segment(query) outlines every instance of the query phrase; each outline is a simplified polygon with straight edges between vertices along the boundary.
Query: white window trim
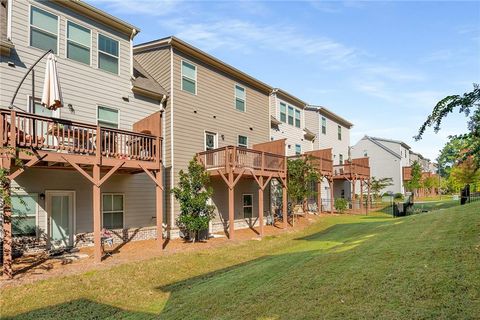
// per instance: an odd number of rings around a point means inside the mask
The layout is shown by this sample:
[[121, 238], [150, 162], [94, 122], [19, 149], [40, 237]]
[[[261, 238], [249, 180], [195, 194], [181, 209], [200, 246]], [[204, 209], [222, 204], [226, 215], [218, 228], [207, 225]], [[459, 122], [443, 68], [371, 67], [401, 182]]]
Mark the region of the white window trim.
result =
[[338, 141], [342, 141], [343, 140], [343, 136], [342, 127], [339, 125], [337, 125], [337, 137]]
[[[326, 117], [323, 117], [322, 115], [321, 120], [321, 130], [322, 134], [325, 134], [326, 136], [327, 132], [327, 121]], [[323, 123], [325, 120], [325, 133], [323, 133]]]
[[[97, 58], [96, 69], [111, 75], [115, 75], [120, 76], [121, 72], [121, 58], [120, 60], [121, 54], [121, 41], [117, 38], [108, 34], [101, 32], [97, 32]], [[118, 71], [117, 73], [113, 73], [109, 71], [99, 68], [99, 53], [102, 53], [108, 55], [112, 57], [116, 57], [118, 60]], [[103, 51], [99, 49], [99, 41], [100, 35], [109, 38], [118, 42], [118, 57]]]
[[[283, 101], [279, 101], [278, 107], [279, 113], [279, 117], [278, 119], [283, 123], [288, 124], [288, 104]], [[285, 105], [285, 121], [284, 123], [281, 119], [281, 114], [282, 114], [281, 110], [281, 106], [282, 104]]]
[[[80, 23], [71, 19], [66, 19], [65, 30], [65, 44], [64, 42], [65, 50], [65, 58], [71, 61], [82, 64], [83, 65], [92, 66], [93, 60], [93, 33], [92, 29], [82, 23]], [[90, 48], [89, 46], [90, 54], [90, 63], [88, 64], [72, 59], [68, 57], [68, 42], [70, 41], [82, 47], [85, 47], [85, 45], [79, 43], [73, 40], [69, 40], [68, 37], [68, 26], [69, 22], [77, 25], [89, 30], [90, 32]], [[120, 63], [119, 65], [119, 71], [120, 69]], [[120, 47], [119, 49], [119, 54], [120, 52]]]
[[[120, 113], [120, 109], [104, 105], [100, 104], [97, 104], [96, 113], [96, 125], [98, 125], [99, 121], [98, 114], [100, 113], [98, 112], [100, 107], [109, 109], [117, 111], [117, 117], [118, 121], [117, 125], [117, 129], [120, 129], [120, 118], [121, 120]], [[113, 124], [115, 124], [108, 121], [101, 121], [106, 122]]]
[[302, 153], [302, 148], [301, 144], [295, 144], [295, 155], [297, 155], [297, 146], [300, 147], [300, 151], [299, 155], [303, 154]]
[[31, 24], [31, 19], [32, 7], [34, 7], [41, 10], [49, 13], [57, 17], [57, 49], [55, 54], [56, 56], [60, 56], [60, 25], [61, 23], [59, 15], [58, 15], [47, 9], [42, 5], [35, 3], [35, 5], [29, 4], [28, 19], [28, 47], [42, 52], [46, 52], [42, 49], [38, 48], [31, 45], [31, 29], [32, 27], [47, 33], [53, 35], [51, 32], [38, 27]]
[[[251, 218], [255, 217], [254, 216], [254, 211], [253, 213], [254, 205], [254, 201], [253, 194], [249, 193], [246, 193], [242, 194], [242, 211], [244, 220], [246, 218], [245, 214], [245, 210], [243, 210], [247, 207], [251, 207], [252, 209]], [[250, 196], [252, 201], [250, 202], [253, 204], [249, 206], [245, 206], [244, 203], [244, 197], [246, 196]], [[249, 216], [248, 218], [250, 218]]]
[[[243, 86], [237, 83], [235, 83], [234, 86], [234, 108], [236, 111], [244, 113], [247, 112], [247, 94], [246, 87]], [[238, 109], [237, 110], [236, 103], [237, 98], [240, 100], [243, 100], [244, 104], [244, 109], [243, 111]], [[242, 88], [244, 93], [244, 98], [237, 97], [236, 92], [236, 88], [237, 86], [240, 88]]]
[[[120, 229], [125, 229], [125, 215], [126, 211], [125, 204], [125, 195], [124, 193], [112, 192], [102, 192], [101, 195], [101, 223], [102, 229], [104, 228], [103, 219], [104, 212], [103, 207], [103, 196], [106, 195], [113, 195], [111, 196], [117, 195], [121, 195], [122, 197], [122, 204], [123, 208], [122, 215], [122, 228]], [[109, 211], [112, 212], [118, 212], [116, 211]]]
[[217, 149], [219, 147], [218, 144], [218, 133], [216, 132], [204, 130], [204, 151], [207, 151], [206, 140], [206, 136], [207, 134], [211, 134], [215, 136], [214, 143], [215, 141], [215, 145], [214, 149]]
[[[302, 114], [302, 110], [298, 108], [294, 107], [294, 122], [293, 126], [297, 128], [302, 128], [302, 118], [303, 120]], [[296, 119], [297, 121], [296, 115], [298, 111], [299, 117], [299, 126], [297, 127], [296, 124]]]
[[[196, 96], [198, 93], [198, 86], [197, 79], [198, 69], [197, 65], [189, 61], [190, 60], [181, 59], [180, 68], [181, 79], [180, 80], [181, 87], [181, 91], [186, 92], [188, 93]], [[183, 64], [184, 62], [191, 65], [195, 67], [195, 78], [193, 79], [183, 74]], [[195, 82], [195, 93], [192, 93], [183, 89], [183, 77]]]
[[244, 135], [237, 135], [237, 146], [240, 147], [239, 140], [240, 137], [245, 137], [247, 140], [247, 142], [245, 146], [240, 146], [243, 147], [248, 148], [248, 136]]

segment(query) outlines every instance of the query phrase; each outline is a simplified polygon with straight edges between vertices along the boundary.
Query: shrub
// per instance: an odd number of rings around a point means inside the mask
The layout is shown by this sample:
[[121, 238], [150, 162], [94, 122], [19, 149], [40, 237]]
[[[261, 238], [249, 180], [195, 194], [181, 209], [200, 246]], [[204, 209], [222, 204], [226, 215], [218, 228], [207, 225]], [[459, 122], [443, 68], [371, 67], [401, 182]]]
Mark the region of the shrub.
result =
[[401, 193], [397, 193], [394, 195], [394, 199], [398, 200], [402, 200], [404, 199], [404, 195]]
[[334, 206], [337, 212], [343, 213], [347, 208], [348, 207], [348, 203], [346, 199], [342, 198], [336, 198], [334, 202]]

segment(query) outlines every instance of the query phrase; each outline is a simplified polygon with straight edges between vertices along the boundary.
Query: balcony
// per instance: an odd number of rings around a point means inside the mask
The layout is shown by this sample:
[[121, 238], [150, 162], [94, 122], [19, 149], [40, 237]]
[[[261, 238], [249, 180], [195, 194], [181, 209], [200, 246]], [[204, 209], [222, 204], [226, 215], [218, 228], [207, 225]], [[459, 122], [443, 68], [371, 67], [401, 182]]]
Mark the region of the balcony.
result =
[[345, 179], [349, 180], [356, 179], [370, 179], [370, 170], [368, 158], [357, 158], [350, 161], [345, 161], [344, 164], [338, 165], [333, 165], [333, 171], [334, 179]]
[[256, 175], [268, 176], [271, 174], [277, 174], [283, 177], [286, 177], [286, 165], [285, 156], [280, 155], [259, 150], [243, 148], [234, 146], [227, 146], [225, 147], [219, 148], [198, 153], [197, 156], [198, 161], [213, 175], [227, 173], [230, 169], [234, 173], [244, 172], [248, 171]]
[[312, 165], [322, 176], [327, 177], [331, 177], [333, 172], [332, 149], [322, 149], [306, 152], [304, 155]]
[[[123, 168], [134, 168], [138, 170], [142, 167], [149, 169], [156, 169], [161, 160], [161, 138], [153, 135], [103, 127], [95, 125], [60, 119], [41, 116], [33, 114], [4, 109], [0, 109], [0, 146], [26, 149], [34, 152], [36, 157], [41, 157], [43, 162], [53, 162], [65, 165], [70, 161], [87, 165], [100, 162], [104, 166], [115, 166], [119, 161], [123, 162]], [[29, 160], [32, 156], [24, 152], [19, 154], [22, 160]]]

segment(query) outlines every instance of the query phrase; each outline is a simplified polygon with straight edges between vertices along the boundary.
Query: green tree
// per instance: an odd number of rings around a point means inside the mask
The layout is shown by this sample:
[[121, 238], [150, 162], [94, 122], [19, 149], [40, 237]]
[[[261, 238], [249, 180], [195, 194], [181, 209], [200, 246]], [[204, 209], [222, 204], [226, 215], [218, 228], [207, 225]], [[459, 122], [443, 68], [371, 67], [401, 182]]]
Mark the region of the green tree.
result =
[[189, 163], [187, 172], [180, 170], [179, 174], [180, 178], [179, 185], [171, 190], [180, 205], [180, 214], [176, 222], [179, 227], [187, 232], [190, 239], [194, 241], [198, 240], [200, 231], [208, 229], [209, 222], [214, 216], [214, 206], [207, 204], [213, 193], [213, 189], [208, 186], [210, 179], [208, 172], [204, 168], [196, 159], [192, 159]]
[[375, 198], [378, 198], [382, 190], [387, 187], [393, 185], [393, 179], [389, 177], [385, 178], [380, 178], [372, 177], [370, 184], [370, 188]]
[[460, 162], [452, 168], [450, 176], [452, 177], [452, 180], [462, 187], [466, 185], [477, 185], [480, 181], [480, 169], [478, 165], [474, 161], [472, 157], [470, 157], [465, 160]]
[[451, 168], [457, 163], [461, 153], [468, 149], [470, 142], [470, 138], [456, 137], [451, 137], [449, 141], [445, 145], [442, 149], [437, 159], [438, 167], [438, 171], [441, 176], [448, 178]]
[[473, 84], [474, 89], [470, 92], [465, 93], [462, 95], [451, 95], [446, 97], [437, 103], [432, 112], [420, 128], [417, 136], [413, 137], [417, 140], [421, 139], [427, 127], [433, 127], [436, 133], [440, 130], [443, 119], [455, 110], [465, 114], [469, 118], [468, 123], [468, 133], [454, 136], [456, 138], [464, 139], [467, 143], [466, 148], [466, 152], [460, 152], [456, 154], [458, 158], [462, 157], [465, 159], [470, 156], [472, 156], [474, 161], [478, 164], [480, 163], [480, 86], [477, 84]]
[[414, 193], [417, 189], [421, 187], [422, 171], [422, 169], [418, 161], [414, 161], [414, 162], [411, 167], [412, 168], [411, 173], [411, 179], [405, 183], [406, 188], [410, 191]]
[[288, 194], [291, 199], [297, 204], [302, 203], [305, 207], [305, 200], [312, 196], [313, 196], [317, 193], [311, 188], [313, 182], [315, 182], [320, 178], [317, 172], [307, 159], [299, 158], [295, 159], [288, 160]]

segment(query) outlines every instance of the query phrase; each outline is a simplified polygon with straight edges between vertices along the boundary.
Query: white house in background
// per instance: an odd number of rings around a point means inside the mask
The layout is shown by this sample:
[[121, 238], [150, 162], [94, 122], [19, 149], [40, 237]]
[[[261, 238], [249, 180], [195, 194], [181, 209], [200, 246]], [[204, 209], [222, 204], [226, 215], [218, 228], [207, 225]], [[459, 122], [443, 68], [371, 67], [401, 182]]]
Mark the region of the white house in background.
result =
[[436, 164], [431, 161], [430, 159], [426, 158], [419, 153], [411, 151], [410, 154], [410, 165], [411, 165], [416, 161], [421, 165], [423, 173], [424, 172], [436, 173], [437, 171]]
[[385, 188], [382, 192], [404, 193], [404, 183], [403, 179], [402, 168], [410, 166], [410, 157], [411, 149], [409, 145], [401, 141], [382, 138], [372, 137], [366, 135], [351, 148], [351, 154], [352, 158], [365, 157], [369, 157], [370, 168], [371, 172], [371, 177], [380, 178], [392, 178], [393, 182], [393, 185]]
[[271, 140], [286, 139], [286, 156], [300, 155], [307, 151], [312, 151], [314, 147], [315, 133], [305, 125], [305, 110], [307, 103], [283, 90], [275, 88], [270, 95], [270, 112], [271, 118], [270, 128]]

